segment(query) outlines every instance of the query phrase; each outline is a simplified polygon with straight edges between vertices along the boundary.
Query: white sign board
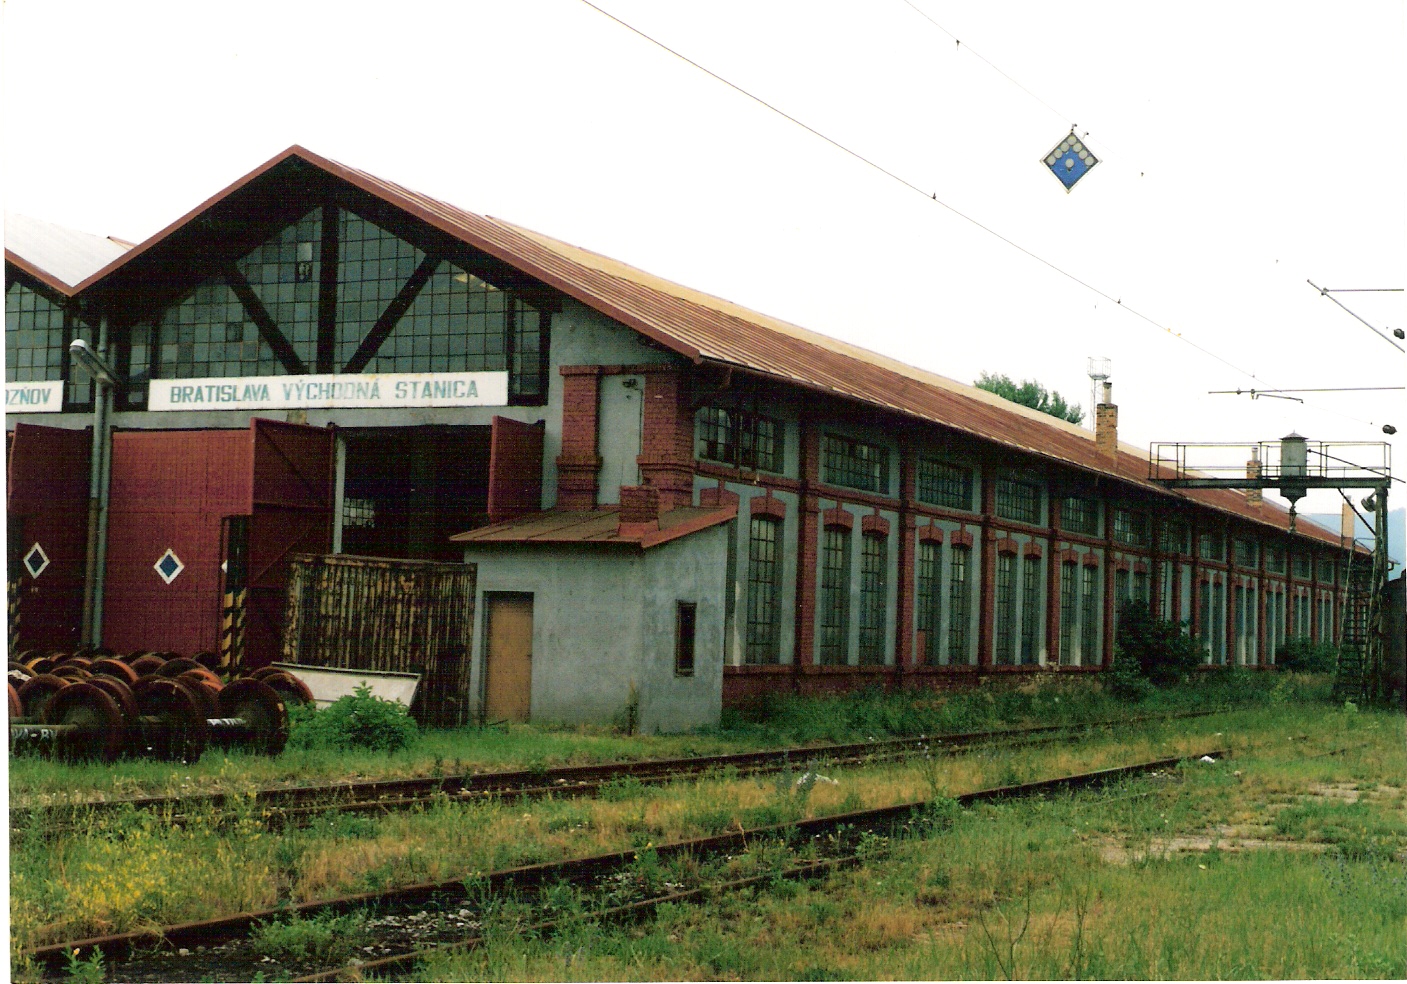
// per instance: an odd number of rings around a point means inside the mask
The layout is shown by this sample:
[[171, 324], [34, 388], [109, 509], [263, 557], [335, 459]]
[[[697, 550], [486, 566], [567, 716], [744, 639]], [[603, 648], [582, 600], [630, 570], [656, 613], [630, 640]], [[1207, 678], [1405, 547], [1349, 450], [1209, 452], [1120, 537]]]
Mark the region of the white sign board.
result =
[[407, 408], [485, 406], [506, 406], [508, 401], [508, 372], [474, 372], [470, 373], [400, 373], [175, 379], [152, 380], [149, 385], [148, 408], [153, 411], [357, 408]]
[[387, 700], [398, 701], [409, 708], [421, 678], [418, 674], [384, 671], [357, 670], [284, 663], [273, 663], [274, 667], [291, 673], [308, 686], [318, 707], [326, 707], [340, 697], [352, 695], [359, 686], [367, 685], [374, 696]]
[[6, 382], [5, 387], [6, 396], [5, 407], [6, 413], [29, 413], [62, 412], [64, 382], [58, 380], [39, 382]]

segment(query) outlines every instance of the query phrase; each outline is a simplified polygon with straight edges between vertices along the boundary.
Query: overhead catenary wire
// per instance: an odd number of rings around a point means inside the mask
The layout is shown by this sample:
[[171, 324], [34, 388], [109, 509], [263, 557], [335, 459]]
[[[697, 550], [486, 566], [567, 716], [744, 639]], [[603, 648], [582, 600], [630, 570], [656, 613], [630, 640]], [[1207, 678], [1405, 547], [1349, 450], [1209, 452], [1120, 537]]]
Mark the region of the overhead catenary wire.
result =
[[1306, 279], [1306, 282], [1323, 296], [1327, 298], [1370, 329], [1377, 335], [1400, 352], [1407, 352], [1404, 348], [1365, 319], [1348, 308], [1343, 303], [1333, 296], [1331, 292], [1314, 284], [1311, 280]]
[[937, 197], [936, 191], [929, 191], [785, 111], [588, 0], [579, 0], [585, 5], [640, 37], [797, 126], [851, 157], [927, 199], [941, 206], [960, 218], [1087, 290], [1111, 302], [1146, 323], [1178, 340], [1238, 373], [1258, 381], [1263, 381], [1257, 374], [1241, 367], [1123, 302], [1122, 298], [1108, 292], [1064, 269], [996, 230]]

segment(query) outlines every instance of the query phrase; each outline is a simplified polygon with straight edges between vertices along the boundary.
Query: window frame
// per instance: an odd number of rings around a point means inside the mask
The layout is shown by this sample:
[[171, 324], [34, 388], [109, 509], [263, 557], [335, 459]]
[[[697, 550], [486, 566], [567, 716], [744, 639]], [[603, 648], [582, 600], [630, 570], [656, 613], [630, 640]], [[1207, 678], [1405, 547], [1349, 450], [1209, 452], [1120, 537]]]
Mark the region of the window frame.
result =
[[[888, 447], [833, 432], [824, 432], [821, 441], [821, 480], [829, 485], [853, 489], [885, 496], [889, 496], [890, 476], [889, 460], [891, 451]], [[873, 460], [866, 462], [867, 455], [873, 455]]]

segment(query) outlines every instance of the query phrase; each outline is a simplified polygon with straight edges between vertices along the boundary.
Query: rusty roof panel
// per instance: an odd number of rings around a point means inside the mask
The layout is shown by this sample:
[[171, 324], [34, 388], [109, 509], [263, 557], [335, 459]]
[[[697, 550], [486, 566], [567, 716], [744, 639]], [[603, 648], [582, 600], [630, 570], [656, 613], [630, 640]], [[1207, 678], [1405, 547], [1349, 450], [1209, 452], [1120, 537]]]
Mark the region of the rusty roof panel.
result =
[[683, 507], [659, 514], [658, 529], [620, 535], [619, 510], [613, 507], [582, 511], [549, 511], [506, 521], [455, 535], [451, 541], [476, 545], [509, 543], [518, 544], [532, 543], [543, 544], [591, 543], [647, 549], [732, 519], [736, 514], [736, 507], [729, 506], [721, 508]]
[[[444, 232], [491, 255], [692, 360], [719, 362], [950, 428], [1050, 461], [1108, 477], [1161, 495], [1191, 500], [1243, 519], [1284, 530], [1288, 525], [1288, 511], [1269, 503], [1253, 508], [1240, 493], [1221, 490], [1170, 491], [1148, 478], [1145, 451], [1122, 444], [1116, 459], [1100, 454], [1089, 431], [967, 385], [744, 308], [729, 301], [675, 284], [620, 262], [497, 219], [475, 214], [295, 146], [244, 177], [187, 216], [197, 216], [214, 201], [239, 189], [288, 158], [297, 157], [417, 217]], [[178, 228], [178, 221], [84, 283], [95, 283]], [[1338, 534], [1302, 521], [1299, 532], [1338, 546]]]
[[131, 249], [129, 243], [67, 228], [19, 214], [6, 212], [4, 236], [6, 259], [62, 294], [71, 295], [82, 280]]

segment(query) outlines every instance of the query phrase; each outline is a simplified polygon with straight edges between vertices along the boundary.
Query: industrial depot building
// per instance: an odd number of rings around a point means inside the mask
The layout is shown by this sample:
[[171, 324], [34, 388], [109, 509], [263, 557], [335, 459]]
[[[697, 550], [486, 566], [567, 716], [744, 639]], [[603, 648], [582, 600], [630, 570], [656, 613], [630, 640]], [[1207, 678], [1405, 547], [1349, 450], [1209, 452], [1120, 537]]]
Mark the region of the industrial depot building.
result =
[[[1171, 491], [1150, 479], [1146, 452], [1117, 444], [1115, 407], [1099, 405], [1096, 434], [973, 388], [742, 308], [543, 235], [458, 209], [294, 146], [135, 247], [12, 217], [6, 241], [6, 366], [11, 649], [77, 647], [85, 611], [97, 613], [101, 643], [115, 650], [216, 650], [228, 628], [231, 563], [241, 569], [245, 661], [253, 666], [280, 657], [292, 556], [337, 554], [476, 564], [472, 617], [458, 649], [416, 658], [466, 661], [463, 719], [608, 720], [629, 707], [647, 731], [716, 723], [721, 706], [775, 691], [812, 693], [870, 686], [948, 687], [996, 675], [1095, 673], [1109, 664], [1119, 599], [1143, 598], [1205, 643], [1209, 664], [1269, 665], [1287, 637], [1333, 638], [1345, 573], [1340, 536], [1303, 521], [1291, 534], [1286, 510], [1238, 490]], [[113, 366], [110, 451], [98, 453], [102, 502], [89, 510], [96, 386], [68, 356], [82, 336]]]

